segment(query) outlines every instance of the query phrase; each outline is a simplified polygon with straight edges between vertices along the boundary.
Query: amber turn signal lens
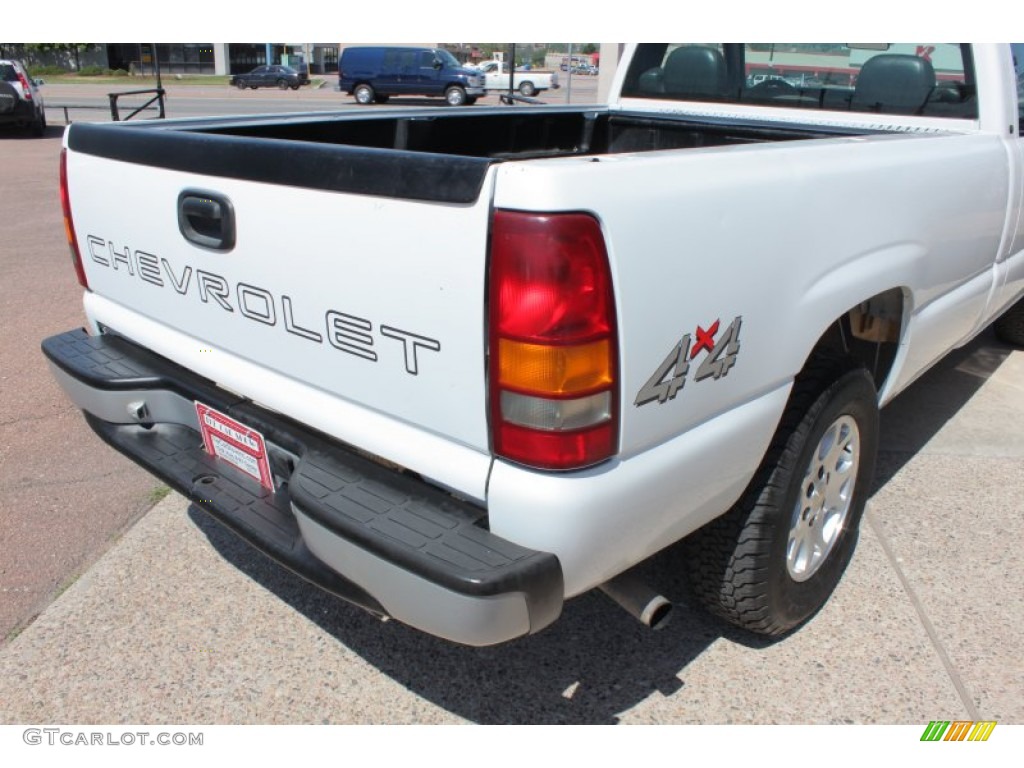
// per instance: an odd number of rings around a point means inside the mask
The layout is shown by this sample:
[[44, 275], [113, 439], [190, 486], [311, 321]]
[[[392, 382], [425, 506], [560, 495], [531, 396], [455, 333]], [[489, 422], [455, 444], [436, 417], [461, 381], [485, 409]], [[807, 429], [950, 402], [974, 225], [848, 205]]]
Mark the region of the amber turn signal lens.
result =
[[540, 345], [502, 339], [499, 342], [499, 382], [501, 386], [546, 395], [568, 395], [588, 392], [610, 385], [612, 380], [610, 345], [608, 339], [586, 344], [561, 347]]

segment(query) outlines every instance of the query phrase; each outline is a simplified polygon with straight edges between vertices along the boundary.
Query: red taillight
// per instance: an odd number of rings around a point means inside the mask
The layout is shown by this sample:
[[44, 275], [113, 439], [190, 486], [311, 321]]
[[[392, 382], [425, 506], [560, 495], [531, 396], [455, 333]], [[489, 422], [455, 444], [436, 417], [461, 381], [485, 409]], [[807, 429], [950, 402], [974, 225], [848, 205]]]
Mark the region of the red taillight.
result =
[[67, 168], [66, 149], [62, 149], [60, 157], [60, 195], [65, 231], [73, 263], [79, 283], [85, 288], [89, 288], [82, 262], [72, 218], [67, 179]]
[[32, 91], [30, 83], [24, 74], [20, 72], [17, 72], [17, 76], [23, 90], [25, 100], [30, 101], [32, 100]]
[[497, 455], [537, 468], [567, 470], [593, 465], [616, 454], [618, 437], [617, 360], [615, 316], [609, 264], [600, 225], [593, 217], [583, 214], [541, 214], [497, 210], [494, 215], [491, 235], [489, 305], [489, 388], [493, 447]]

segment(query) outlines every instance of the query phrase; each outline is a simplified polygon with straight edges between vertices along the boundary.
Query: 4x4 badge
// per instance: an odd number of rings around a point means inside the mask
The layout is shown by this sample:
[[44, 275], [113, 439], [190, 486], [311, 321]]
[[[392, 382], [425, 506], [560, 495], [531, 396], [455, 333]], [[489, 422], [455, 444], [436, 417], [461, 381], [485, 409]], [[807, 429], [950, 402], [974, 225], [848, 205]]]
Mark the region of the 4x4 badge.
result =
[[707, 353], [695, 372], [694, 381], [699, 382], [708, 378], [718, 379], [727, 375], [736, 362], [740, 346], [739, 337], [742, 318], [738, 315], [724, 331], [720, 339], [715, 339], [721, 321], [717, 319], [706, 329], [699, 324], [696, 329], [696, 342], [691, 346], [691, 334], [687, 333], [677, 342], [658, 368], [638, 392], [634, 404], [638, 407], [657, 400], [660, 404], [672, 400], [685, 385], [691, 363], [702, 350]]

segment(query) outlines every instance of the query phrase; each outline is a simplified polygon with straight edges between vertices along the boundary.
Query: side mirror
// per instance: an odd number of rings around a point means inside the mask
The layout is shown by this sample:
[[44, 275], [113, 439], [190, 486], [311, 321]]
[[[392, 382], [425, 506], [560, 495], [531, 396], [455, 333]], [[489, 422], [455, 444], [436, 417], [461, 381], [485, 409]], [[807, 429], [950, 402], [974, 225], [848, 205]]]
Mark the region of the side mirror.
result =
[[434, 61], [433, 68], [436, 70], [441, 70], [443, 67], [443, 62], [439, 59], [435, 59]]

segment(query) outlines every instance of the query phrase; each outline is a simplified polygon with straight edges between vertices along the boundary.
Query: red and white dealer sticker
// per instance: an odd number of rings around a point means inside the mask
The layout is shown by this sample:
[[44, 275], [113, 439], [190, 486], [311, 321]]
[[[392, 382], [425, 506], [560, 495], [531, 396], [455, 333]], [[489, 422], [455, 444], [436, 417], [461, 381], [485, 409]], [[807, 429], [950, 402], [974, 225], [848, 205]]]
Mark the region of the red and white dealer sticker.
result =
[[269, 490], [273, 490], [273, 483], [268, 461], [265, 440], [260, 433], [236, 421], [226, 415], [197, 401], [195, 405], [206, 452], [223, 460], [256, 480]]

